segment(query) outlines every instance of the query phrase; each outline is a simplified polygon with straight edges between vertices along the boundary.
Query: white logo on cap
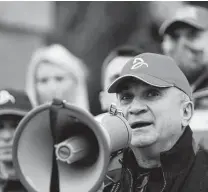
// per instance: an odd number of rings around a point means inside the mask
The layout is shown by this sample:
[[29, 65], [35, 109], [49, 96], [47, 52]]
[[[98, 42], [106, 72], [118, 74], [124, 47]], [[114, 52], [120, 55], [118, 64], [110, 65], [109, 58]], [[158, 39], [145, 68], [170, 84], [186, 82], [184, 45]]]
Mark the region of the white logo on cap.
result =
[[186, 9], [182, 9], [178, 10], [176, 14], [176, 18], [181, 19], [186, 18], [190, 18], [197, 19], [197, 12], [195, 8], [193, 7], [187, 7]]
[[144, 62], [145, 61], [141, 58], [135, 58], [133, 62], [133, 64], [131, 68], [132, 69], [136, 69], [140, 67], [144, 66], [148, 67], [148, 64]]
[[0, 91], [0, 105], [4, 104], [10, 101], [13, 103], [15, 103], [15, 99], [14, 96], [11, 95], [8, 91], [4, 90]]

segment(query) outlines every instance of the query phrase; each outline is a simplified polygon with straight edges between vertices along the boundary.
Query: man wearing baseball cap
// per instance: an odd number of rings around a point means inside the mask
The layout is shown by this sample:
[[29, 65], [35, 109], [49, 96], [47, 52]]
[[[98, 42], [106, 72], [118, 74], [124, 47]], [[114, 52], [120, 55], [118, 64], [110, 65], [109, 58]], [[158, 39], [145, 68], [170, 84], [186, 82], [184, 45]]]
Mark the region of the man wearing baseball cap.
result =
[[179, 9], [172, 18], [166, 20], [162, 25], [160, 29], [160, 33], [163, 38], [162, 47], [165, 54], [173, 57], [178, 65], [184, 73], [189, 81], [192, 87], [193, 94], [195, 105], [195, 112], [191, 122], [192, 128], [194, 131], [195, 138], [200, 139], [201, 137], [205, 138], [205, 145], [208, 145], [208, 123], [207, 119], [208, 109], [208, 43], [208, 9], [202, 7], [190, 5], [185, 5]]
[[13, 137], [17, 126], [20, 121], [32, 108], [31, 104], [27, 96], [24, 92], [12, 89], [3, 89], [1, 90], [0, 91], [0, 191], [7, 192], [21, 192], [25, 191], [24, 187], [21, 184], [15, 174], [15, 171], [13, 167], [12, 158], [12, 151]]
[[172, 58], [168, 56], [151, 53], [143, 53], [128, 61], [121, 71], [121, 76], [112, 83], [108, 89], [109, 93], [116, 93], [119, 103], [118, 107], [122, 110], [125, 117], [128, 121], [132, 129], [132, 139], [129, 147], [124, 149], [123, 156], [121, 160], [122, 167], [120, 180], [114, 183], [112, 187], [118, 192], [159, 192], [163, 191], [170, 192], [194, 192], [199, 191], [203, 192], [208, 191], [208, 170], [207, 166], [208, 162], [208, 155], [203, 149], [199, 149], [195, 143], [192, 136], [192, 132], [189, 125], [194, 109], [192, 99], [192, 92], [188, 80]]
[[[184, 73], [192, 86], [194, 92], [207, 87], [208, 83], [207, 77], [208, 57], [208, 44], [207, 46], [208, 38], [208, 10], [202, 7], [189, 5], [184, 5], [183, 7], [179, 8], [173, 17], [165, 21], [160, 28], [159, 32], [163, 38], [162, 47], [165, 54], [170, 56], [174, 58], [176, 62]], [[201, 101], [201, 104], [208, 107], [208, 101]]]

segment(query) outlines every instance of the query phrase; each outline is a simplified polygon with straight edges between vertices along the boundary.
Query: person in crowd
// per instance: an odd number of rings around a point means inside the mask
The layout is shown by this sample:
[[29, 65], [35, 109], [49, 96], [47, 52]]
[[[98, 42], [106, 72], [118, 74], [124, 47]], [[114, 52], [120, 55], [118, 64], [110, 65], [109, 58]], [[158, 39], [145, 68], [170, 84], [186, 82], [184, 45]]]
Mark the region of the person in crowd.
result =
[[116, 93], [117, 95], [119, 106], [132, 129], [132, 138], [129, 146], [123, 150], [123, 156], [120, 161], [122, 166], [121, 172], [119, 180], [112, 184], [110, 189], [103, 191], [120, 192], [148, 192], [152, 191], [157, 192], [163, 191], [174, 192], [191, 192], [200, 191], [204, 192], [208, 190], [207, 160], [208, 156], [207, 151], [198, 147], [192, 136], [192, 131], [189, 124], [194, 112], [193, 96], [191, 87], [186, 77], [176, 63], [175, 60], [168, 56], [152, 53], [143, 53], [128, 61], [122, 70], [120, 77], [111, 84], [108, 90], [109, 93]]
[[132, 58], [141, 53], [141, 50], [138, 49], [129, 45], [123, 45], [125, 46], [120, 46], [116, 48], [109, 53], [105, 59], [101, 68], [101, 83], [102, 91], [100, 92], [99, 101], [100, 99], [101, 108], [103, 112], [107, 112], [111, 104], [114, 103], [116, 104], [117, 99], [116, 98], [116, 94], [109, 94], [107, 91], [108, 88], [113, 81], [120, 76], [120, 73], [123, 67], [128, 60]]
[[[206, 136], [205, 132], [207, 132], [208, 126], [207, 113], [208, 115], [208, 48], [207, 44], [208, 38], [208, 9], [202, 7], [191, 5], [184, 5], [176, 11], [175, 15], [171, 18], [166, 20], [162, 25], [160, 29], [160, 34], [163, 36], [162, 47], [164, 54], [168, 55], [174, 58], [181, 69], [184, 73], [188, 79], [192, 87], [194, 100], [195, 104], [195, 112], [191, 122], [192, 128], [197, 131], [195, 133], [196, 137], [200, 139], [202, 135]], [[208, 147], [208, 141], [207, 144]]]
[[41, 48], [36, 51], [32, 57], [28, 70], [26, 81], [26, 91], [33, 106], [33, 107], [52, 101], [53, 98], [64, 100], [85, 110], [89, 110], [89, 104], [87, 88], [87, 77], [88, 73], [85, 65], [80, 59], [76, 57], [65, 48], [61, 45], [57, 44], [52, 45], [47, 47]]
[[[195, 6], [189, 5], [185, 5], [179, 9], [174, 16], [163, 23], [160, 29], [160, 33], [163, 37], [162, 46], [164, 54], [168, 55], [174, 58], [181, 69], [184, 73], [188, 79], [194, 91], [208, 87], [207, 86], [207, 76], [203, 73], [207, 73], [208, 59], [208, 48], [207, 44], [208, 36], [208, 20], [207, 22], [208, 11], [206, 8]], [[201, 100], [201, 107], [208, 106], [206, 98], [205, 100]]]
[[[126, 63], [126, 62], [142, 52], [141, 49], [128, 45], [124, 45], [118, 47], [114, 49], [108, 54], [103, 63], [101, 69], [101, 85], [102, 89], [99, 96], [101, 107], [103, 113], [99, 114], [95, 118], [98, 122], [102, 119], [103, 115], [108, 111], [111, 104], [117, 104], [117, 100], [116, 95], [115, 93], [108, 93], [108, 88], [115, 79], [119, 78], [122, 69]], [[114, 166], [113, 170], [115, 170], [115, 164], [117, 164], [119, 168], [120, 166], [121, 165], [117, 163], [118, 158], [113, 158], [109, 165], [109, 174], [112, 166]], [[105, 184], [101, 185], [100, 191], [103, 191], [104, 185], [108, 185], [109, 181], [106, 176]], [[113, 177], [111, 176], [107, 175], [109, 176], [107, 177]]]
[[22, 118], [32, 109], [32, 106], [27, 95], [22, 91], [13, 89], [3, 89], [1, 90], [0, 91], [0, 191], [3, 192], [21, 192], [26, 191], [16, 176], [16, 174], [13, 166], [12, 157], [12, 149], [14, 134], [17, 127]]

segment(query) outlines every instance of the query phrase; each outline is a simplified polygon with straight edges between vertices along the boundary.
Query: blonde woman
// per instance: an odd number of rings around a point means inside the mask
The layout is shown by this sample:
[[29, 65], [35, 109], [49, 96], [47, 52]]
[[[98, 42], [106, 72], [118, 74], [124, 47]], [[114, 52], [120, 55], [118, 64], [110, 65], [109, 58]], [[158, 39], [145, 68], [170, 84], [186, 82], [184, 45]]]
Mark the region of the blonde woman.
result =
[[89, 111], [89, 104], [87, 88], [87, 80], [86, 82], [87, 74], [87, 69], [81, 60], [68, 51], [66, 48], [59, 44], [55, 44], [48, 47], [38, 49], [32, 57], [28, 70], [26, 82], [26, 90], [33, 106], [34, 107], [39, 105], [50, 101], [54, 98], [65, 100], [70, 103]]

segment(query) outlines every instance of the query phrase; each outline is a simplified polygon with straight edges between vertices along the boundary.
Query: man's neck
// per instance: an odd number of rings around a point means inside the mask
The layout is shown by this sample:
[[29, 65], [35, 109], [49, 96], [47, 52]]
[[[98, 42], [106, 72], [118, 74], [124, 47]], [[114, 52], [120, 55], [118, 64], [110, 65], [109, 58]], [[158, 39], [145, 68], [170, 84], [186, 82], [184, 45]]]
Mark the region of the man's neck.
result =
[[161, 166], [160, 158], [160, 154], [163, 152], [168, 151], [172, 148], [180, 137], [179, 135], [178, 135], [174, 137], [173, 136], [171, 140], [165, 140], [151, 145], [146, 147], [131, 147], [136, 159], [139, 166], [146, 168], [152, 168]]
[[158, 154], [159, 155], [154, 155], [151, 153], [151, 149], [143, 148], [141, 148], [131, 147], [138, 165], [141, 167], [146, 168], [150, 168], [159, 167], [161, 165], [160, 160], [160, 155]]

